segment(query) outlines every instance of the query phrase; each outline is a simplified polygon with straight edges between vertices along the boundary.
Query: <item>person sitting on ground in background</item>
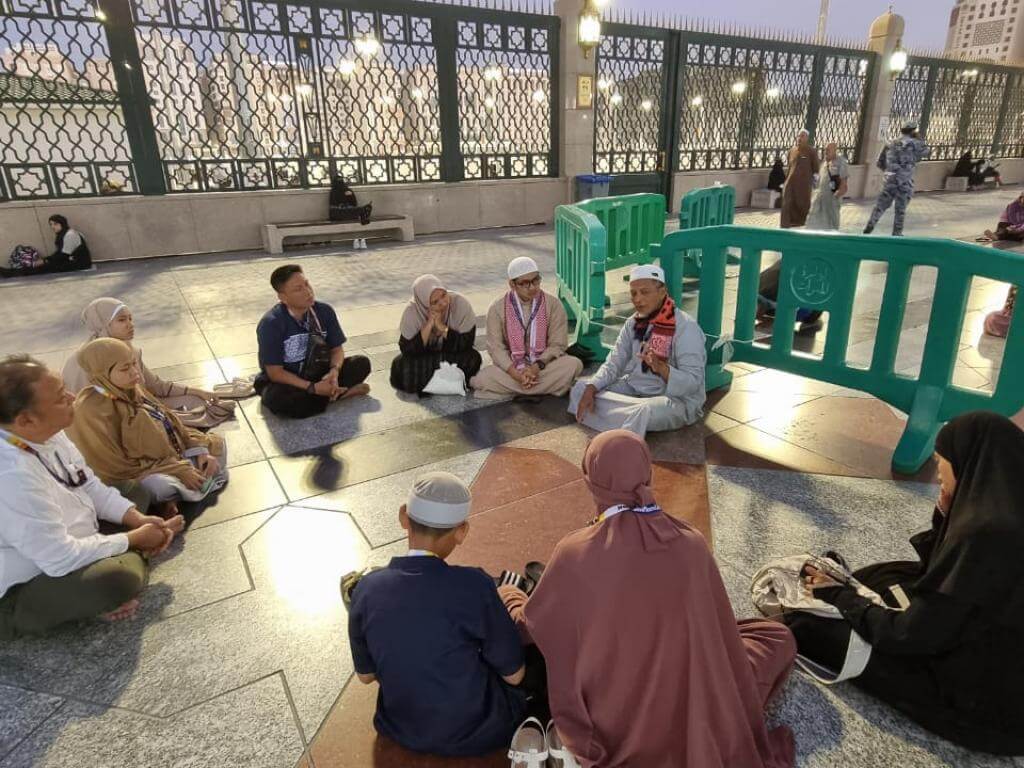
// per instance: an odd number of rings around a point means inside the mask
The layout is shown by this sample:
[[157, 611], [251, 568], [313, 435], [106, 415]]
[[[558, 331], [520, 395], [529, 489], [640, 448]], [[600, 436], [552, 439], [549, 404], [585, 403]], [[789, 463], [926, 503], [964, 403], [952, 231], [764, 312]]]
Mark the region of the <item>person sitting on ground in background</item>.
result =
[[815, 180], [820, 170], [820, 161], [816, 151], [810, 144], [809, 139], [810, 135], [808, 129], [803, 129], [798, 133], [796, 143], [788, 154], [788, 170], [783, 192], [783, 201], [780, 222], [781, 229], [799, 227], [805, 224], [811, 205], [811, 198]]
[[991, 336], [1003, 338], [1007, 336], [1012, 319], [1018, 290], [1018, 286], [1010, 286], [1004, 306], [1002, 310], [988, 314], [984, 321], [984, 329], [985, 333]]
[[837, 607], [843, 620], [827, 619], [801, 611], [783, 615], [796, 638], [801, 655], [833, 671], [842, 668], [853, 631], [872, 647], [865, 670], [851, 682], [891, 705], [918, 724], [965, 748], [1003, 755], [1024, 755], [1024, 700], [1019, 695], [1024, 682], [1024, 663], [1019, 652], [1024, 633], [1024, 510], [1019, 481], [1024, 471], [1024, 432], [1009, 419], [993, 413], [975, 412], [952, 419], [939, 433], [934, 447], [941, 486], [930, 529], [910, 539], [920, 561], [881, 562], [853, 572], [854, 579], [883, 598], [884, 607], [859, 594], [853, 584], [842, 585], [810, 568], [805, 579], [815, 596]]
[[420, 394], [443, 362], [456, 365], [462, 370], [467, 383], [479, 371], [482, 364], [481, 354], [474, 348], [476, 333], [476, 315], [468, 300], [461, 294], [447, 290], [436, 276], [427, 274], [417, 278], [412, 285], [413, 296], [403, 313], [400, 322], [399, 354], [392, 360], [390, 382], [395, 389], [412, 394]]
[[1024, 190], [1022, 190], [1016, 199], [1005, 208], [998, 222], [996, 231], [986, 230], [985, 237], [990, 240], [1014, 241], [1019, 242], [1024, 241]]
[[109, 484], [136, 481], [150, 492], [154, 502], [163, 506], [161, 515], [176, 514], [177, 500], [196, 502], [221, 489], [227, 483], [226, 445], [221, 437], [184, 426], [172, 412], [143, 387], [134, 352], [125, 342], [111, 338], [100, 338], [87, 343], [78, 353], [78, 362], [91, 383], [77, 395], [74, 421], [67, 432], [99, 478]]
[[571, 391], [569, 410], [582, 424], [599, 431], [623, 427], [642, 436], [648, 431], [667, 431], [695, 423], [704, 414], [706, 354], [704, 332], [690, 316], [676, 308], [666, 289], [664, 271], [655, 265], [640, 265], [633, 268], [630, 277], [630, 294], [636, 313], [628, 319], [620, 332], [614, 348], [594, 377], [577, 381]]
[[781, 623], [757, 620], [736, 621], [716, 563], [703, 536], [687, 523], [670, 516], [657, 505], [653, 489], [651, 456], [645, 441], [628, 431], [616, 430], [594, 437], [583, 458], [583, 474], [599, 515], [594, 523], [561, 539], [531, 596], [510, 585], [498, 590], [525, 639], [535, 643], [546, 661], [550, 711], [560, 740], [585, 768], [609, 766], [730, 766], [783, 768], [794, 765], [794, 739], [788, 728], [767, 729], [764, 706], [782, 688], [794, 663], [796, 648], [792, 635]]
[[414, 751], [449, 756], [483, 755], [507, 746], [526, 709], [526, 695], [516, 687], [525, 677], [524, 655], [518, 634], [499, 597], [493, 579], [476, 568], [450, 566], [444, 561], [469, 533], [470, 489], [456, 476], [443, 472], [429, 472], [417, 478], [408, 502], [399, 509], [399, 520], [408, 533], [409, 554], [392, 558], [388, 567], [363, 575], [352, 590], [348, 629], [355, 670], [360, 682], [380, 684], [374, 725], [379, 733]]
[[564, 307], [556, 297], [541, 290], [541, 276], [536, 262], [528, 257], [518, 257], [510, 262], [508, 268], [509, 290], [492, 304], [487, 314], [487, 340], [488, 350], [493, 364], [483, 369], [471, 382], [472, 389], [503, 395], [565, 395], [583, 368], [582, 360], [565, 354], [568, 344], [568, 319]]
[[[127, 618], [136, 612], [139, 594], [147, 582], [147, 567], [143, 556], [162, 552], [184, 526], [181, 516], [167, 520], [143, 514], [128, 501], [98, 479], [63, 430], [73, 422], [75, 397], [66, 390], [59, 376], [29, 356], [9, 356], [0, 363], [0, 511], [0, 640], [46, 633], [67, 622], [98, 617], [113, 620]], [[98, 519], [127, 528], [127, 532], [105, 535], [99, 533]]]
[[92, 259], [84, 238], [78, 231], [69, 227], [68, 221], [63, 215], [51, 215], [48, 221], [55, 235], [55, 252], [46, 258], [43, 266], [49, 271], [55, 272], [81, 270], [87, 269], [92, 266]]
[[783, 161], [780, 156], [776, 156], [775, 161], [770, 171], [767, 185], [767, 189], [773, 190], [781, 193], [786, 179], [786, 173]]
[[[117, 298], [103, 297], [90, 302], [82, 312], [81, 319], [90, 335], [89, 341], [99, 338], [116, 338], [132, 346], [138, 368], [142, 376], [142, 386], [169, 408], [175, 411], [184, 424], [201, 428], [209, 428], [231, 417], [236, 404], [231, 400], [221, 401], [214, 393], [198, 387], [190, 387], [165, 381], [150, 370], [143, 361], [141, 349], [133, 345], [135, 330], [132, 313], [124, 302]], [[78, 364], [76, 351], [67, 360], [62, 371], [66, 388], [76, 394], [89, 384], [88, 377]]]
[[346, 340], [334, 309], [328, 304], [316, 301], [313, 289], [299, 265], [280, 266], [272, 272], [270, 281], [280, 301], [262, 317], [257, 328], [259, 372], [253, 385], [264, 406], [279, 417], [304, 418], [323, 413], [331, 402], [367, 394], [370, 388], [365, 381], [372, 371], [369, 359], [363, 355], [345, 356], [343, 346]]

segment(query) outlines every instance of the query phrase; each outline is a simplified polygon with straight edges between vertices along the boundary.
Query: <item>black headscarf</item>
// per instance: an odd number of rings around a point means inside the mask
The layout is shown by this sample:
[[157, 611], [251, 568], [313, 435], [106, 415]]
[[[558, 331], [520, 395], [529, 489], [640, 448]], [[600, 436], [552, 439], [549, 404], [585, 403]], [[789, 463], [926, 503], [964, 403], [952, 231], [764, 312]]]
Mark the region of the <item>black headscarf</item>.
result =
[[957, 482], [947, 515], [936, 521], [939, 528], [936, 542], [915, 589], [943, 593], [959, 601], [984, 609], [989, 619], [1000, 624], [1024, 625], [1024, 432], [1010, 420], [995, 413], [975, 412], [953, 419], [940, 432], [936, 441], [936, 452], [951, 463]]
[[55, 242], [57, 254], [58, 253], [62, 252], [64, 238], [69, 228], [68, 220], [64, 216], [55, 214], [49, 217], [49, 221], [60, 225], [61, 229], [56, 235]]

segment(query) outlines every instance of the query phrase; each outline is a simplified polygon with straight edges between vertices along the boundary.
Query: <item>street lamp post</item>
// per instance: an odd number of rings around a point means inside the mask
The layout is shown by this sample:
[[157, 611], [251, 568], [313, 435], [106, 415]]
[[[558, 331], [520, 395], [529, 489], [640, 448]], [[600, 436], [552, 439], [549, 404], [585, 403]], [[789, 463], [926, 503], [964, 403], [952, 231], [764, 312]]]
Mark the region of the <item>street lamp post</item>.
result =
[[817, 32], [817, 41], [824, 44], [827, 32], [827, 24], [829, 12], [830, 0], [821, 0], [821, 1]]

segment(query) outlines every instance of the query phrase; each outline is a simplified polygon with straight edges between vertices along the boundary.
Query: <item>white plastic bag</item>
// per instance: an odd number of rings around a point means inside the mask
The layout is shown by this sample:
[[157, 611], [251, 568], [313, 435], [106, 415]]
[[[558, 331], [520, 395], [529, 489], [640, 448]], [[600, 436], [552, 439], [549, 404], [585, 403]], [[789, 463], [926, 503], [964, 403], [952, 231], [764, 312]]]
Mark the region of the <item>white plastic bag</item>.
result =
[[446, 362], [441, 362], [440, 366], [422, 391], [426, 393], [437, 395], [453, 395], [466, 396], [466, 388], [465, 373], [455, 364]]

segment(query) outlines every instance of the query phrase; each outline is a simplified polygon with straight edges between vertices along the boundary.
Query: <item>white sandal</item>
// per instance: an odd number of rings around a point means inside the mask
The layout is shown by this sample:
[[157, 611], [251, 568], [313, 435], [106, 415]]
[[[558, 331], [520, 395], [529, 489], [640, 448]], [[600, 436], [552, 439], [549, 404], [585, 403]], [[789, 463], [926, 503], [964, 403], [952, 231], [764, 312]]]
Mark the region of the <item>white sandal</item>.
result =
[[251, 380], [240, 378], [235, 378], [229, 383], [216, 384], [213, 389], [214, 394], [219, 398], [230, 399], [244, 399], [253, 396], [255, 393]]
[[548, 724], [545, 735], [549, 754], [548, 768], [580, 768], [580, 765], [573, 756], [563, 744], [552, 719]]
[[530, 717], [523, 722], [513, 736], [508, 755], [511, 761], [511, 768], [544, 768], [548, 755], [545, 731], [540, 721], [535, 717]]

